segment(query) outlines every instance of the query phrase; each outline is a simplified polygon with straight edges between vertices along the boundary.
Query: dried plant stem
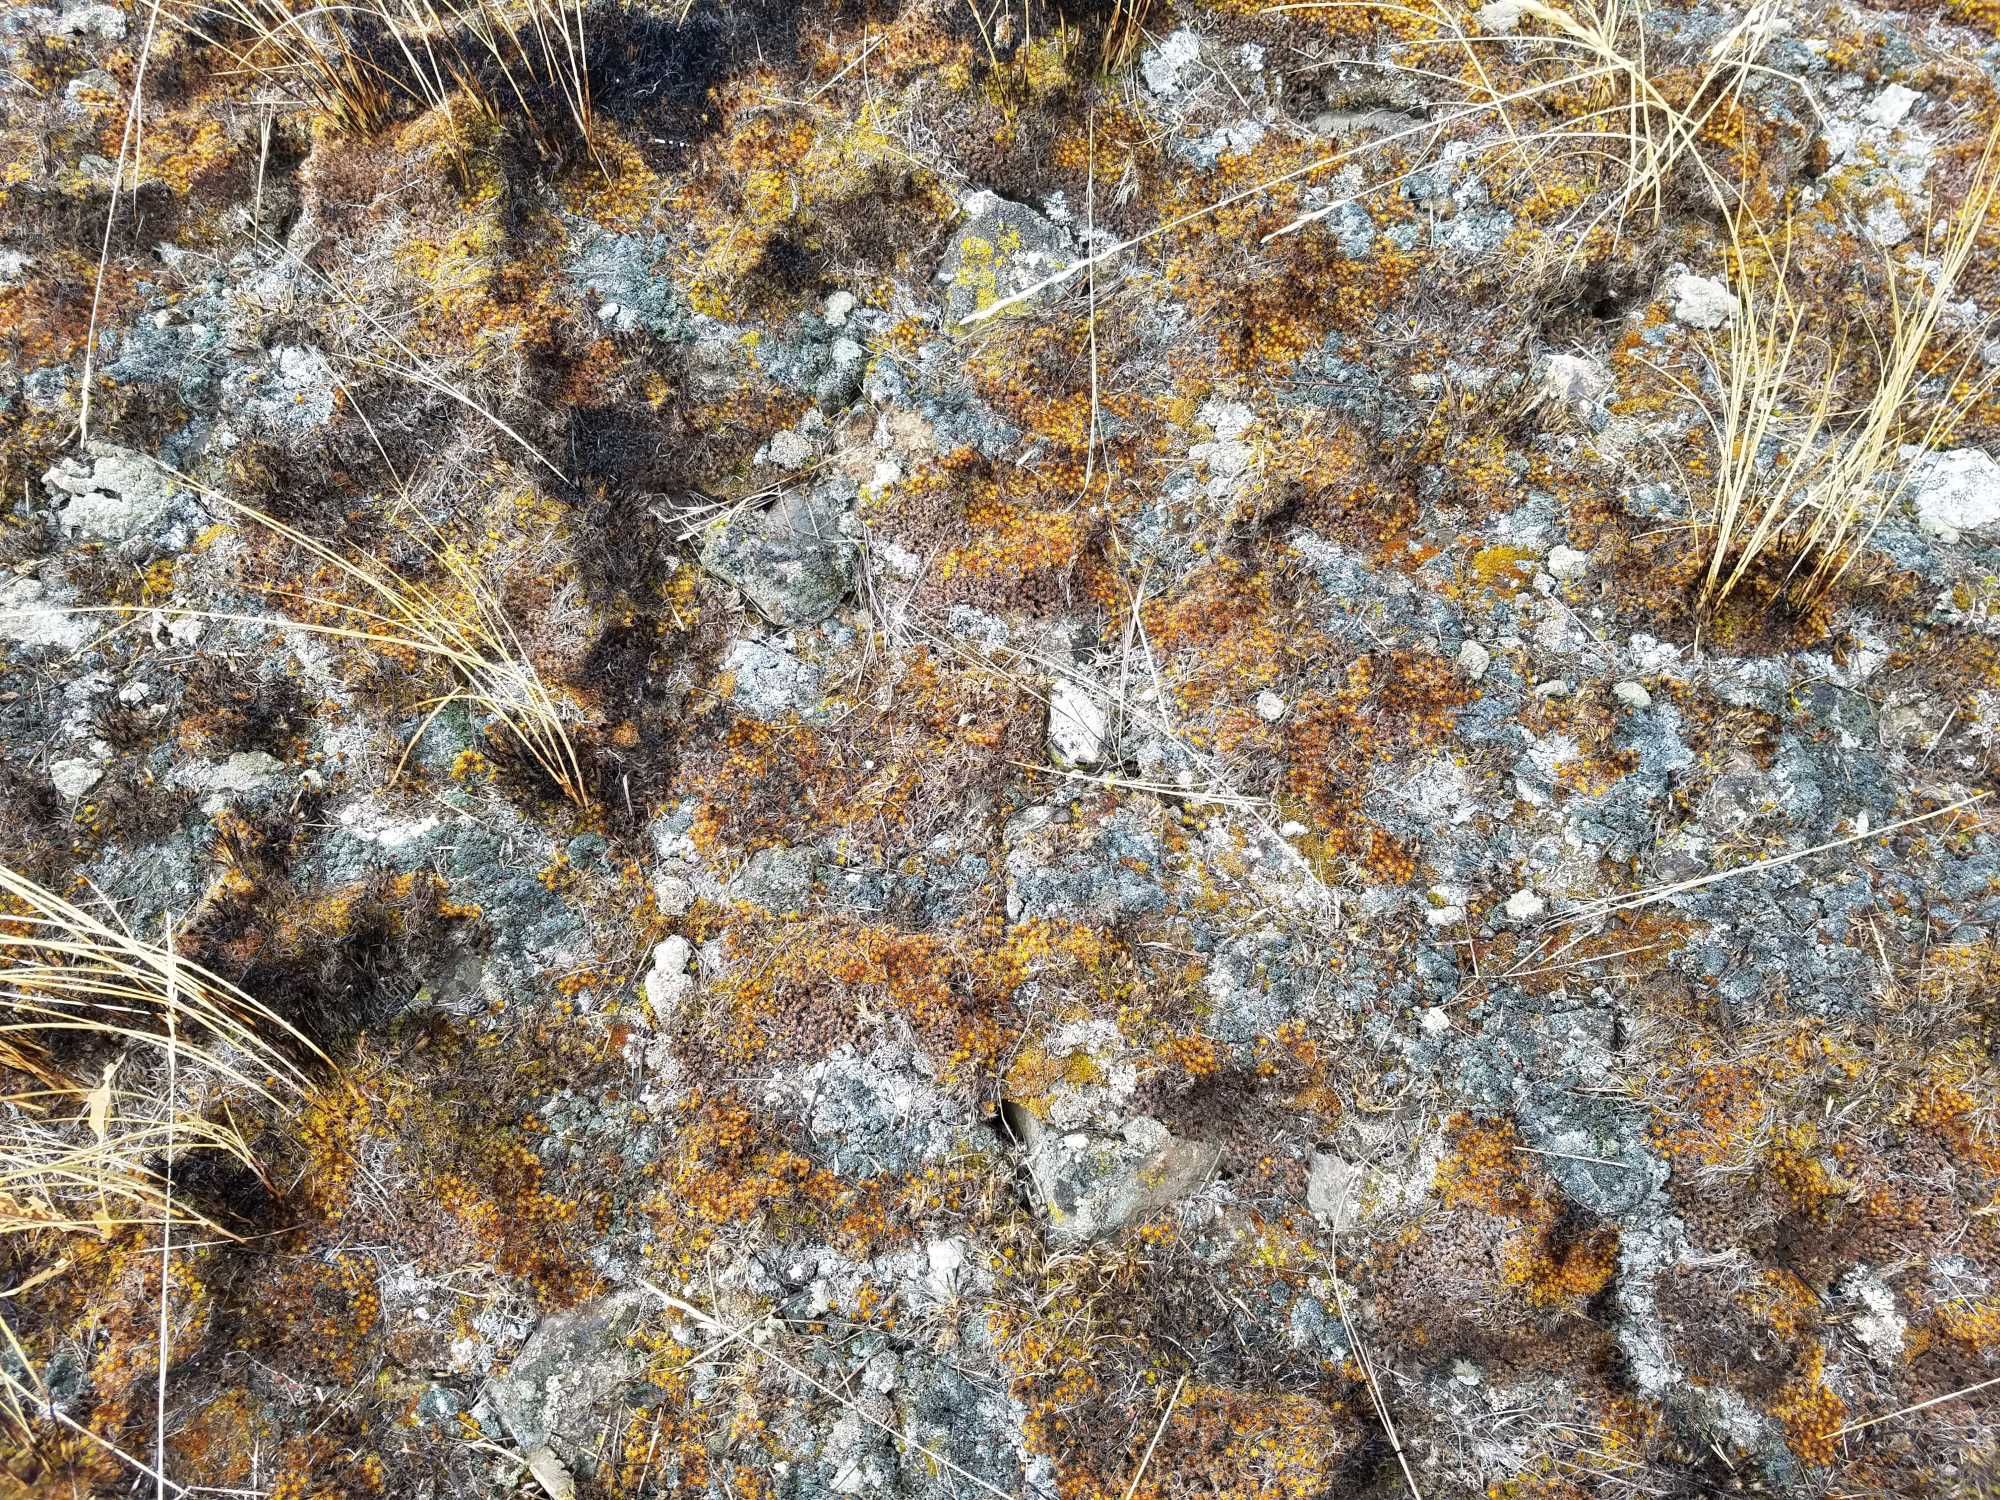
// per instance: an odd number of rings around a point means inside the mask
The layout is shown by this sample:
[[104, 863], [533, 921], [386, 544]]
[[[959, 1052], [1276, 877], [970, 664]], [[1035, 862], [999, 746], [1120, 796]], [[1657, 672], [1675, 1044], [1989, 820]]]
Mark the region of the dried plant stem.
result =
[[1682, 894], [1759, 871], [1781, 867], [1818, 854], [1889, 834], [1961, 810], [1986, 798], [1991, 794], [1982, 790], [1943, 807], [1807, 848], [1682, 881], [1649, 888], [1627, 896], [1601, 898], [1559, 916], [1556, 921], [1563, 925], [1594, 919], [1620, 911], [1639, 909]]
[[[988, 1481], [955, 1463], [951, 1459], [864, 1410], [839, 1389], [823, 1381], [763, 1343], [757, 1343], [753, 1332], [751, 1337], [758, 1352], [907, 1448], [919, 1453], [945, 1470], [1003, 1500], [1016, 1500]], [[725, 1336], [725, 1341], [743, 1336], [747, 1329], [731, 1329], [718, 1318], [643, 1278], [637, 1283], [667, 1306], [692, 1319], [705, 1328]]]
[[1981, 1391], [2000, 1385], [2000, 1375], [1889, 1413], [1850, 1424], [1835, 1431], [1831, 1436], [1839, 1438], [1974, 1394]]
[[1179, 1397], [1187, 1382], [1187, 1377], [1184, 1373], [1177, 1382], [1138, 1466], [1125, 1492], [1123, 1500], [1132, 1500], [1178, 1403]]

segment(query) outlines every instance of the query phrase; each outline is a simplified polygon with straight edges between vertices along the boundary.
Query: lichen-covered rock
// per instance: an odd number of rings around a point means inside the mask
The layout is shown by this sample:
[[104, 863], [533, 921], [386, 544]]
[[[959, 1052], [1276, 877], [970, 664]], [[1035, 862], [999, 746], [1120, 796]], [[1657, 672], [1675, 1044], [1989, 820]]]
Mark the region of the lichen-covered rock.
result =
[[2000, 465], [1983, 449], [1961, 448], [1920, 457], [1908, 482], [1918, 524], [1929, 534], [1947, 542], [1965, 537], [1984, 542], [2000, 540]]
[[645, 1370], [644, 1358], [626, 1342], [644, 1315], [658, 1305], [652, 1294], [637, 1289], [617, 1292], [546, 1317], [512, 1361], [506, 1373], [489, 1383], [483, 1395], [511, 1439], [527, 1454], [550, 1448], [577, 1469], [576, 1459], [592, 1452], [596, 1429]]
[[1196, 1192], [1210, 1180], [1221, 1153], [1213, 1143], [1176, 1138], [1157, 1121], [1143, 1116], [1128, 1120], [1115, 1136], [1039, 1128], [1031, 1130], [1025, 1163], [1054, 1235], [1067, 1243], [1084, 1243], [1112, 1234], [1124, 1226], [1166, 1208]]
[[779, 625], [809, 624], [824, 619], [837, 609], [850, 590], [853, 542], [845, 528], [848, 500], [836, 488], [823, 486], [809, 493], [789, 493], [764, 510], [737, 512], [717, 522], [700, 552], [702, 564], [711, 573], [738, 589], [765, 618]]
[[1031, 207], [984, 191], [973, 194], [964, 205], [964, 222], [955, 229], [936, 276], [944, 286], [944, 303], [948, 318], [955, 323], [1060, 271], [1073, 259], [1066, 233]]
[[190, 542], [195, 515], [191, 495], [164, 467], [141, 453], [104, 441], [92, 440], [81, 455], [63, 458], [42, 477], [49, 490], [66, 497], [57, 514], [58, 525], [69, 536], [146, 549], [178, 549]]

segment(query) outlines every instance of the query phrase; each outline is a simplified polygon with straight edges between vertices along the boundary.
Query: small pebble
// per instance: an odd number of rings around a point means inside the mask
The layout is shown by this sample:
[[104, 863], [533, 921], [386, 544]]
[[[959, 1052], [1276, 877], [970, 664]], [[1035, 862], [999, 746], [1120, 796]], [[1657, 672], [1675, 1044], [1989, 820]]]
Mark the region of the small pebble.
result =
[[1623, 705], [1634, 710], [1644, 709], [1650, 706], [1652, 700], [1647, 690], [1639, 682], [1626, 680], [1614, 684], [1612, 691], [1614, 698]]
[[1551, 550], [1546, 559], [1547, 571], [1559, 581], [1572, 581], [1582, 577], [1588, 570], [1589, 561], [1586, 554], [1571, 547], [1559, 545]]

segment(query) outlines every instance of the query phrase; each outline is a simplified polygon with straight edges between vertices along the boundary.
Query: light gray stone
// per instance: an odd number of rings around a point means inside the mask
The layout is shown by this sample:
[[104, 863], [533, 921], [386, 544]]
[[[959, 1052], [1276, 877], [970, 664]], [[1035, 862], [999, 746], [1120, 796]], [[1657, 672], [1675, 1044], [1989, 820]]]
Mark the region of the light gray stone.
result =
[[1053, 682], [1050, 692], [1048, 737], [1051, 748], [1062, 762], [1074, 766], [1095, 766], [1102, 760], [1108, 731], [1108, 713], [1105, 703], [1086, 686], [1069, 677], [1062, 677]]
[[1674, 316], [1679, 322], [1698, 329], [1711, 330], [1724, 326], [1737, 316], [1739, 305], [1736, 296], [1723, 282], [1683, 271], [1670, 282], [1668, 290]]
[[1918, 461], [1909, 482], [1918, 523], [1925, 532], [1948, 542], [1969, 534], [1980, 540], [2000, 539], [2000, 465], [1982, 449], [1962, 448], [1928, 455]]
[[844, 528], [848, 511], [847, 500], [830, 487], [805, 495], [787, 495], [762, 512], [741, 512], [716, 522], [700, 554], [703, 568], [734, 587], [766, 618], [779, 625], [810, 624], [833, 614], [850, 588], [852, 542]]
[[100, 781], [105, 769], [94, 760], [78, 757], [53, 761], [49, 768], [50, 781], [59, 795], [71, 802], [81, 799]]
[[82, 456], [63, 457], [43, 475], [49, 491], [68, 497], [58, 513], [58, 524], [69, 536], [112, 543], [127, 543], [151, 536], [170, 519], [183, 492], [166, 469], [141, 454], [114, 444], [91, 440]]

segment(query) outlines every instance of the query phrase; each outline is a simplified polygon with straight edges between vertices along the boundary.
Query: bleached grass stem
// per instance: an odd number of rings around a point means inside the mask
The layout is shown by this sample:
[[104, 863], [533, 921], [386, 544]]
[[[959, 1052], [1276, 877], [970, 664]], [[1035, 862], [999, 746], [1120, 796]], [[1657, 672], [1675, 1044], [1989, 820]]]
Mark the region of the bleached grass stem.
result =
[[[941, 1453], [861, 1408], [852, 1398], [772, 1349], [768, 1342], [757, 1342], [755, 1332], [749, 1333], [757, 1352], [904, 1446], [920, 1454], [943, 1469], [1001, 1500], [1017, 1500], [1005, 1491], [959, 1465]], [[722, 1320], [643, 1278], [637, 1283], [667, 1306], [713, 1332], [724, 1335], [726, 1341], [744, 1335], [745, 1329], [731, 1329]]]
[[1939, 808], [1793, 852], [1766, 858], [1687, 880], [1651, 887], [1630, 895], [1601, 898], [1559, 915], [1555, 920], [1558, 925], [1568, 925], [1624, 911], [1640, 909], [1683, 894], [1752, 873], [1782, 867], [1816, 855], [1890, 834], [1958, 811], [1984, 800], [1991, 793], [1981, 791]]

